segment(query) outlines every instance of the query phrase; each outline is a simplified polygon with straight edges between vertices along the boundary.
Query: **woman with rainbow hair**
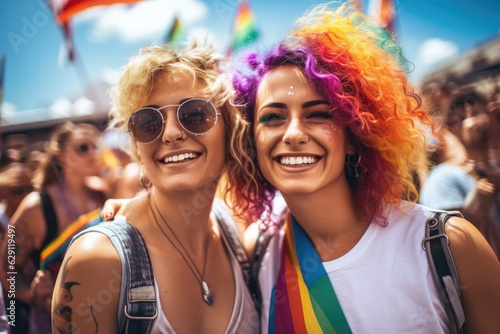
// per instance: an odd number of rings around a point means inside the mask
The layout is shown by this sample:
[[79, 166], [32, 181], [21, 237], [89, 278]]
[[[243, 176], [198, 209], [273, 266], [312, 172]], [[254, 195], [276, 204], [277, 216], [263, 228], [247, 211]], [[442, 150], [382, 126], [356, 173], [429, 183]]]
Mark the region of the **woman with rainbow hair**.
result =
[[[279, 192], [288, 206], [283, 228], [276, 230], [263, 256], [258, 277], [262, 299], [262, 332], [267, 333], [448, 333], [452, 329], [433, 280], [422, 242], [425, 237], [425, 223], [432, 209], [416, 204], [418, 193], [412, 177], [428, 170], [426, 143], [429, 131], [435, 131], [432, 122], [406, 77], [410, 65], [390, 33], [362, 14], [343, 5], [335, 11], [325, 4], [315, 8], [298, 20], [284, 41], [261, 58], [255, 53], [246, 57], [248, 69], [237, 72], [234, 79], [239, 104], [246, 108], [247, 119], [252, 123], [253, 153], [260, 167], [251, 179], [241, 172], [231, 200], [237, 212], [252, 221], [271, 214], [273, 197]], [[480, 232], [466, 220], [452, 216], [445, 227], [461, 284], [466, 331], [474, 333], [499, 333], [500, 325], [497, 313], [500, 308], [500, 264]]]

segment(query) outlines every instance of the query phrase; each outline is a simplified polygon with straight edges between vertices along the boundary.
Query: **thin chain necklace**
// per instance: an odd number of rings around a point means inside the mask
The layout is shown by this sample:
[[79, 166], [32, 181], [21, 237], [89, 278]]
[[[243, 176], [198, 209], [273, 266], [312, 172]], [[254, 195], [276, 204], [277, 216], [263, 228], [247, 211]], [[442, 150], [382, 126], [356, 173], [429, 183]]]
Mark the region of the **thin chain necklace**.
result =
[[[180, 250], [172, 241], [162, 228], [157, 219], [153, 209], [151, 205], [150, 199], [151, 193], [149, 193], [147, 197], [149, 206], [154, 218], [157, 225], [163, 234], [172, 245], [182, 257], [185, 262], [199, 283], [201, 287], [202, 291], [202, 296], [204, 300], [210, 307], [213, 303], [213, 293], [210, 287], [204, 279], [205, 272], [207, 260], [208, 249], [209, 239], [208, 240], [209, 233], [207, 233], [205, 249], [205, 256], [203, 268], [202, 272], [199, 271], [195, 263], [177, 236], [173, 230], [164, 218], [161, 213], [153, 196], [153, 200], [155, 207], [163, 221], [170, 231], [182, 248], [191, 262], [188, 262], [184, 254]], [[192, 267], [193, 266], [198, 274], [198, 276], [195, 272]]]

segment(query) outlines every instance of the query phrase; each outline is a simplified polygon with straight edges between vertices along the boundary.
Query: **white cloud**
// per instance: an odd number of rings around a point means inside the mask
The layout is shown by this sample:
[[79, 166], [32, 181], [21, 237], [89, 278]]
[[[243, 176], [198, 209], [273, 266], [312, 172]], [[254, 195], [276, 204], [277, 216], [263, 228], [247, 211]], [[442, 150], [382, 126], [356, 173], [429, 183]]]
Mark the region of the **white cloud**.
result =
[[96, 103], [86, 97], [79, 97], [74, 101], [73, 106], [73, 111], [74, 115], [78, 116], [89, 115], [93, 114], [96, 110]]
[[2, 118], [4, 116], [9, 116], [14, 114], [17, 112], [17, 108], [14, 104], [7, 101], [3, 101], [1, 107]]
[[90, 23], [93, 27], [91, 34], [91, 38], [97, 41], [104, 41], [112, 38], [117, 38], [124, 42], [131, 42], [147, 40], [159, 39], [163, 38], [173, 21], [174, 15], [177, 15], [183, 24], [188, 26], [201, 20], [208, 12], [207, 6], [199, 0], [151, 0], [137, 3], [130, 6], [120, 4], [109, 6], [103, 6], [86, 11], [75, 18], [75, 24], [86, 23]]
[[102, 71], [100, 75], [101, 80], [105, 83], [110, 84], [108, 85], [113, 86], [117, 84], [122, 74], [122, 72], [123, 71], [110, 68], [107, 68]]
[[421, 46], [419, 50], [419, 59], [422, 64], [427, 66], [439, 63], [443, 60], [449, 58], [458, 54], [459, 50], [458, 46], [454, 43], [450, 41], [446, 41], [438, 38], [433, 38], [425, 41]]
[[72, 108], [72, 103], [65, 97], [60, 97], [55, 100], [55, 101], [50, 108], [49, 114], [51, 119], [68, 117], [71, 116]]

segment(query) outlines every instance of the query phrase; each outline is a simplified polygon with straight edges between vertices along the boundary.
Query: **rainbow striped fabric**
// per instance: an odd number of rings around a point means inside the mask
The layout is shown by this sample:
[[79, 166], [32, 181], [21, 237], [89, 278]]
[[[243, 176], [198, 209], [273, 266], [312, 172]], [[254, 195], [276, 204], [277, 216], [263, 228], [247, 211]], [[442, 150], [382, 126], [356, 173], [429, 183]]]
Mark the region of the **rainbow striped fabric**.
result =
[[293, 217], [288, 215], [285, 225], [285, 238], [282, 249], [281, 263], [276, 283], [272, 292], [269, 321], [269, 333], [351, 333], [351, 331], [321, 260], [308, 236]]
[[40, 256], [40, 269], [44, 270], [48, 264], [58, 259], [66, 250], [72, 238], [79, 232], [86, 228], [102, 222], [102, 219], [100, 215], [100, 209], [96, 209], [81, 216], [69, 226], [56, 238], [43, 249]]

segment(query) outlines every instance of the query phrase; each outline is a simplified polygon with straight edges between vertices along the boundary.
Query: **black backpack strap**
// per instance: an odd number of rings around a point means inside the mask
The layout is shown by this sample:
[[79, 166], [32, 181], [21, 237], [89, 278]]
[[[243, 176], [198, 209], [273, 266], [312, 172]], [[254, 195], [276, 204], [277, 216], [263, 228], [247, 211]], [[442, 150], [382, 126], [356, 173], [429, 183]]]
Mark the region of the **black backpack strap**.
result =
[[156, 293], [151, 261], [143, 238], [137, 229], [123, 220], [118, 219], [112, 222], [107, 222], [87, 229], [74, 237], [76, 238], [84, 233], [93, 232], [99, 232], [105, 234], [110, 240], [119, 254], [122, 264], [122, 278], [120, 298], [118, 309], [118, 321], [120, 333], [150, 333], [153, 321], [157, 316]]
[[259, 274], [262, 261], [265, 255], [270, 242], [275, 235], [278, 235], [285, 222], [286, 217], [289, 212], [286, 207], [277, 217], [276, 221], [270, 224], [266, 224], [260, 221], [258, 222], [259, 226], [259, 235], [257, 239], [251, 259], [251, 279], [249, 287], [254, 296], [254, 301], [258, 312], [261, 314], [262, 308], [262, 296], [259, 281]]
[[44, 248], [53, 240], [57, 237], [57, 218], [53, 204], [49, 194], [42, 190], [40, 193], [42, 208], [43, 213], [46, 224], [47, 230], [45, 239], [40, 249]]
[[58, 231], [58, 223], [57, 218], [53, 204], [51, 199], [49, 195], [44, 191], [39, 192], [41, 203], [43, 215], [45, 222], [46, 230], [46, 234], [43, 242], [40, 248], [34, 250], [30, 253], [30, 257], [36, 267], [36, 268], [40, 268], [40, 255], [43, 249], [49, 244], [57, 237]]
[[426, 252], [432, 274], [435, 284], [449, 320], [451, 333], [463, 333], [463, 326], [465, 321], [465, 317], [461, 302], [461, 289], [459, 279], [449, 246], [449, 239], [445, 232], [445, 224], [448, 218], [453, 216], [462, 217], [459, 211], [444, 212], [444, 211], [431, 212], [426, 222], [426, 236], [422, 243], [422, 247]]
[[262, 308], [262, 296], [260, 288], [259, 279], [259, 275], [261, 264], [270, 242], [275, 233], [277, 233], [279, 229], [279, 225], [277, 226], [267, 226], [266, 224], [265, 228], [261, 229], [255, 245], [251, 263], [251, 278], [249, 288], [252, 294], [256, 308], [259, 314], [261, 314]]

